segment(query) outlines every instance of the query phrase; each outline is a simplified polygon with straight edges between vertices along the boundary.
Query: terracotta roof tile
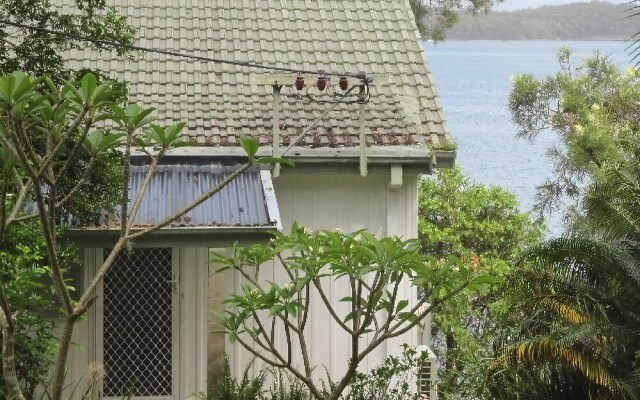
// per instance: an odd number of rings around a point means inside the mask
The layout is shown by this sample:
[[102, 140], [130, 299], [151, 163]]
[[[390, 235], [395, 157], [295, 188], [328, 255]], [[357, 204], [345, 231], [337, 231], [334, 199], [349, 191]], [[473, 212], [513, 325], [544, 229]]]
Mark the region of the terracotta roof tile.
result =
[[[408, 0], [343, 1], [320, 0], [111, 0], [112, 4], [138, 29], [139, 46], [159, 48], [222, 59], [263, 63], [275, 66], [346, 73], [390, 74], [393, 84], [371, 87], [371, 101], [367, 106], [367, 141], [371, 146], [429, 144], [438, 145], [448, 142], [448, 132], [419, 37], [416, 31]], [[96, 67], [130, 83], [130, 100], [156, 109], [161, 124], [187, 121], [189, 140], [211, 146], [238, 146], [237, 134], [249, 134], [258, 138], [265, 144], [271, 144], [272, 95], [270, 87], [251, 85], [249, 76], [268, 71], [182, 59], [154, 53], [136, 54], [126, 61], [113, 55], [72, 50], [69, 55], [74, 66]], [[358, 105], [340, 105], [303, 140], [307, 146], [358, 146]], [[324, 105], [299, 102], [293, 95], [283, 99], [281, 124], [283, 145], [295, 137], [322, 112]], [[73, 0], [57, 0], [71, 13]]]

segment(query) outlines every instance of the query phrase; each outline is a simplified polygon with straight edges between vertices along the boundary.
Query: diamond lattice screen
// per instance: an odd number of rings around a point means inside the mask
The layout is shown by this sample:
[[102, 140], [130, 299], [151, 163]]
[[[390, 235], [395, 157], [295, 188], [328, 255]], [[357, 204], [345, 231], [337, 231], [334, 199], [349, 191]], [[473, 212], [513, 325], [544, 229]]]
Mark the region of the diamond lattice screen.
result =
[[427, 400], [431, 399], [432, 371], [432, 363], [431, 359], [423, 362], [419, 371], [418, 378], [418, 393], [422, 396], [421, 399]]
[[121, 253], [104, 279], [104, 343], [103, 341], [105, 374], [103, 391], [105, 396], [160, 396], [172, 394], [172, 284], [172, 264], [171, 249], [135, 249]]

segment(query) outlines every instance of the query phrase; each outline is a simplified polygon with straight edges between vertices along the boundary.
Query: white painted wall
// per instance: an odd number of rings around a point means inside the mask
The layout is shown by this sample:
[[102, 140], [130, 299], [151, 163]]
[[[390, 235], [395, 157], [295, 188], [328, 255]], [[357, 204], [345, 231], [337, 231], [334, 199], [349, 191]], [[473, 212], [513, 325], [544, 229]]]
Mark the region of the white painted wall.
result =
[[[391, 176], [389, 168], [371, 170], [367, 177], [361, 177], [356, 167], [351, 170], [320, 171], [301, 168], [283, 172], [274, 182], [279, 209], [285, 231], [294, 221], [311, 229], [339, 229], [353, 231], [364, 228], [379, 236], [395, 235], [407, 238], [417, 238], [417, 174], [404, 174], [402, 187], [394, 189], [389, 187]], [[209, 311], [219, 309], [218, 300], [211, 302], [211, 296], [218, 298], [220, 293], [212, 293], [213, 287], [218, 287], [216, 277], [207, 279], [208, 265], [207, 248], [174, 247], [174, 253], [178, 256], [181, 274], [180, 295], [180, 384], [178, 398], [186, 398], [191, 394], [207, 389], [207, 358], [211, 359], [212, 354], [208, 354], [207, 335], [216, 317]], [[338, 377], [346, 370], [350, 351], [348, 338], [324, 311], [318, 298], [313, 298], [311, 316], [307, 329], [307, 340], [318, 377], [324, 377], [324, 366], [333, 377]], [[90, 310], [89, 315], [76, 329], [74, 341], [80, 345], [72, 350], [69, 360], [68, 383], [80, 381], [89, 362], [100, 358], [93, 339], [99, 329], [97, 315], [101, 311], [98, 303]], [[399, 355], [403, 343], [418, 344], [418, 330], [416, 329], [389, 342], [370, 355], [362, 367], [366, 368], [380, 364], [388, 355]], [[235, 373], [239, 376], [254, 357], [238, 344], [225, 345]], [[102, 249], [85, 249], [85, 281], [96, 266], [102, 259]], [[337, 301], [345, 295], [346, 288], [326, 280], [327, 291], [333, 301], [343, 307], [348, 305]], [[241, 279], [229, 273], [225, 278], [227, 294], [240, 289]], [[264, 278], [284, 283], [284, 273], [273, 267], [273, 274]], [[404, 288], [406, 298], [414, 300], [417, 292], [407, 284]], [[278, 341], [282, 347], [286, 343], [283, 334]]]
[[[403, 186], [395, 189], [390, 188], [390, 167], [371, 171], [367, 177], [360, 176], [356, 167], [351, 171], [316, 171], [300, 168], [283, 172], [281, 176], [273, 179], [280, 212], [285, 232], [295, 222], [311, 229], [340, 229], [347, 232], [365, 228], [379, 236], [395, 235], [405, 238], [416, 238], [418, 233], [417, 226], [417, 174], [403, 175]], [[311, 358], [318, 377], [324, 377], [326, 368], [336, 380], [347, 370], [350, 351], [349, 338], [324, 310], [318, 295], [312, 297], [310, 315], [311, 319], [308, 323], [306, 340], [310, 347]], [[400, 355], [403, 343], [418, 344], [418, 328], [390, 341], [371, 354], [363, 365], [364, 369], [380, 364], [388, 355]], [[241, 374], [254, 357], [237, 343], [227, 345], [235, 374]], [[348, 304], [337, 300], [347, 295], [346, 282], [340, 283], [325, 281], [324, 285], [333, 302], [339, 306], [346, 316]], [[276, 267], [271, 269], [273, 275], [261, 278], [283, 283], [287, 281], [283, 271]], [[242, 280], [239, 276], [231, 274], [227, 278], [227, 289], [239, 290]], [[404, 287], [404, 297], [415, 302], [416, 291], [407, 283]], [[281, 334], [279, 342], [281, 348], [286, 348], [285, 337]], [[297, 363], [302, 364], [298, 357]]]
[[[177, 352], [176, 357], [178, 378], [174, 400], [194, 398], [192, 395], [207, 391], [207, 349], [209, 308], [208, 303], [208, 249], [204, 247], [173, 247], [173, 262], [179, 275], [179, 286], [177, 302], [179, 310], [179, 320], [174, 323], [176, 330], [174, 334], [177, 339]], [[97, 300], [94, 307], [90, 308], [86, 316], [74, 329], [74, 343], [69, 354], [68, 369], [66, 380], [68, 389], [65, 397], [71, 400], [80, 399], [89, 386], [86, 377], [86, 369], [91, 361], [102, 362], [102, 354], [100, 336], [102, 329], [102, 319], [101, 284], [96, 291]], [[84, 286], [95, 272], [96, 266], [102, 263], [103, 248], [86, 248], [84, 252]], [[170, 247], [165, 244], [156, 247]]]

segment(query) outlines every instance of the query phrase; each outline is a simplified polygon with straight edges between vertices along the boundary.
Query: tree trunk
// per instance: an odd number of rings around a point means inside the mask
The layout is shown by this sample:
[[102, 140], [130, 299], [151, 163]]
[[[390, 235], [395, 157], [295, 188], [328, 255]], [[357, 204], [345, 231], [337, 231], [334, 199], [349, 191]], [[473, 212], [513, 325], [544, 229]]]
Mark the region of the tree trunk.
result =
[[447, 348], [446, 352], [445, 369], [447, 372], [441, 384], [440, 397], [447, 398], [447, 393], [450, 393], [457, 385], [458, 371], [456, 368], [458, 356], [458, 344], [453, 331], [449, 330], [446, 334], [446, 344]]
[[26, 400], [20, 388], [16, 371], [15, 358], [15, 321], [10, 319], [14, 317], [6, 315], [4, 311], [0, 308], [0, 325], [2, 328], [2, 356], [3, 374], [8, 395], [10, 399], [21, 400]]
[[78, 317], [70, 316], [72, 317], [67, 317], [65, 323], [62, 335], [60, 339], [60, 345], [56, 359], [52, 381], [51, 400], [62, 400], [62, 392], [64, 388], [64, 383], [66, 368], [66, 364], [74, 327]]

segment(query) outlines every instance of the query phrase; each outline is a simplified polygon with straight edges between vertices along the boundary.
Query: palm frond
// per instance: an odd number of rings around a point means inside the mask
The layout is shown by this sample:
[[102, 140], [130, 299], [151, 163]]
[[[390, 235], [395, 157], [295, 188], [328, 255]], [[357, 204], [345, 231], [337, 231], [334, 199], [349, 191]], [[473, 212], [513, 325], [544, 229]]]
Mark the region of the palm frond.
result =
[[617, 378], [610, 370], [607, 366], [596, 360], [587, 356], [579, 349], [569, 346], [563, 346], [556, 339], [546, 336], [529, 339], [519, 342], [505, 349], [502, 354], [490, 368], [497, 369], [500, 363], [504, 363], [514, 365], [518, 363], [530, 363], [534, 364], [557, 363], [567, 365], [584, 376], [590, 382], [603, 388], [605, 388], [612, 393], [617, 393], [624, 389], [625, 393], [629, 390], [624, 383]]
[[[631, 0], [627, 3], [629, 6], [625, 11], [626, 15], [625, 15], [624, 19], [631, 18], [637, 18], [640, 14], [640, 0]], [[631, 54], [636, 53], [640, 48], [640, 43], [636, 40], [630, 45], [633, 50], [632, 50]], [[632, 40], [636, 37], [640, 34], [640, 31], [627, 40], [628, 41]], [[639, 53], [631, 60], [632, 64], [640, 55]], [[637, 67], [640, 61], [635, 64]]]
[[636, 238], [640, 237], [640, 209], [638, 205], [640, 201], [640, 183], [637, 178], [630, 173], [619, 168], [608, 170], [603, 177], [588, 190], [584, 200], [585, 208], [589, 216], [601, 223], [603, 230], [607, 235], [609, 239], [618, 239], [632, 237]]

